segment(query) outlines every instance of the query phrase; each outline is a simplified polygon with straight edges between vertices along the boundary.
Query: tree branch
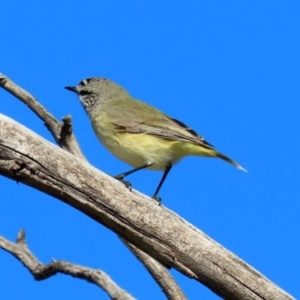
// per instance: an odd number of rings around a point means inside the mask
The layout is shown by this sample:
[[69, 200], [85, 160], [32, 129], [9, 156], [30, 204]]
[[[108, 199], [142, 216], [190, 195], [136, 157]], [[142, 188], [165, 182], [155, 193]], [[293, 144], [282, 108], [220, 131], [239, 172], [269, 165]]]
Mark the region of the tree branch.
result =
[[168, 299], [184, 300], [187, 299], [178, 285], [170, 274], [163, 265], [136, 247], [132, 244], [128, 242], [124, 241], [124, 242], [133, 254], [140, 259], [143, 264], [148, 270], [153, 278], [154, 278], [161, 288], [166, 295]]
[[[0, 86], [22, 101], [24, 103], [42, 119], [49, 130], [60, 147], [79, 158], [86, 159], [82, 153], [72, 130], [72, 123], [71, 116], [63, 117], [63, 125], [51, 114], [29, 93], [21, 88], [4, 75], [0, 73]], [[128, 243], [125, 239], [120, 239], [143, 264], [162, 289], [162, 290], [166, 295], [168, 299], [186, 299], [186, 298], [178, 285], [166, 269], [162, 265], [147, 254]]]
[[158, 205], [149, 198], [134, 191], [130, 192], [123, 184], [96, 169], [80, 159], [55, 146], [28, 129], [5, 116], [0, 115], [0, 174], [26, 184], [53, 196], [76, 208], [113, 231], [166, 266], [173, 267], [183, 274], [204, 284], [220, 296], [226, 299], [266, 299], [279, 300], [293, 298], [250, 266], [212, 240], [199, 230], [175, 214], [163, 207]]
[[0, 86], [14, 96], [20, 100], [25, 104], [43, 121], [45, 126], [51, 133], [59, 146], [78, 157], [85, 158], [81, 151], [78, 143], [72, 131], [71, 117], [69, 116], [64, 118], [62, 123], [58, 120], [49, 112], [29, 93], [17, 85], [7, 77], [0, 73]]
[[53, 260], [51, 263], [44, 265], [38, 260], [28, 248], [25, 238], [25, 231], [21, 230], [18, 234], [16, 243], [13, 243], [1, 236], [0, 237], [0, 247], [14, 256], [27, 268], [37, 281], [44, 280], [58, 273], [61, 273], [85, 280], [98, 286], [104, 290], [109, 295], [111, 299], [120, 300], [133, 300], [134, 298], [124, 290], [119, 287], [112, 281], [110, 277], [103, 272], [64, 261], [57, 261]]

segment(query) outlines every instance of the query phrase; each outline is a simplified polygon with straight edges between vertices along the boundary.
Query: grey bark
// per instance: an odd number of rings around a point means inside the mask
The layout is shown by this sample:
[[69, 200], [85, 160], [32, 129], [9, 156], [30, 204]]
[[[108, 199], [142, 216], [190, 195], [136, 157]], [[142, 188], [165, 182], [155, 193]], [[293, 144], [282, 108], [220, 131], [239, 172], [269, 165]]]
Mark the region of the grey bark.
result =
[[159, 206], [149, 198], [135, 191], [130, 192], [123, 184], [96, 169], [83, 160], [72, 155], [47, 141], [28, 129], [5, 116], [0, 115], [0, 174], [28, 185], [51, 195], [76, 208], [113, 231], [124, 239], [162, 263], [166, 266], [175, 268], [180, 272], [204, 284], [220, 296], [226, 299], [293, 299], [293, 298], [257, 271], [183, 219], [163, 206]]

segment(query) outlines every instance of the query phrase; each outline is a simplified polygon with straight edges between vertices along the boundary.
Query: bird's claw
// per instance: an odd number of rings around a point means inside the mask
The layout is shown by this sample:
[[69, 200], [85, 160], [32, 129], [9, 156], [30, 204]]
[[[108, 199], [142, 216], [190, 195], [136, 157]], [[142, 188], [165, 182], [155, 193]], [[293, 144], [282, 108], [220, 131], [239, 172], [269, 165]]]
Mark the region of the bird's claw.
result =
[[152, 198], [153, 199], [158, 202], [159, 205], [161, 205], [161, 201], [162, 201], [161, 197], [157, 196], [158, 195], [153, 195]]
[[132, 184], [128, 181], [123, 180], [124, 176], [115, 176], [114, 178], [121, 182], [131, 191], [132, 191]]
[[128, 181], [121, 180], [122, 183], [131, 191], [132, 191], [132, 184]]

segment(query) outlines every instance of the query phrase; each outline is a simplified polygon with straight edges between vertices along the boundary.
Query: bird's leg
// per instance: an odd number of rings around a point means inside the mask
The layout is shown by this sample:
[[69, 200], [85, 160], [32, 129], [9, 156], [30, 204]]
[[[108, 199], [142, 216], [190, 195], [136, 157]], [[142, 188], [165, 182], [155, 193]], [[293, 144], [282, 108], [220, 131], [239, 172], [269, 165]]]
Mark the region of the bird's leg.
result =
[[154, 164], [155, 163], [148, 163], [139, 167], [123, 173], [116, 176], [114, 176], [114, 178], [122, 182], [126, 187], [130, 189], [130, 192], [132, 188], [132, 184], [128, 181], [123, 180], [123, 178], [135, 172], [146, 168]]
[[168, 166], [167, 166], [165, 171], [163, 175], [155, 192], [153, 196], [151, 197], [159, 203], [159, 206], [161, 202], [161, 198], [157, 196], [159, 195], [158, 194], [166, 178], [172, 167], [172, 165]]
[[119, 179], [122, 179], [127, 176], [135, 172], [146, 168], [153, 165], [155, 163], [148, 163], [146, 164], [131, 170], [118, 175], [113, 178]]

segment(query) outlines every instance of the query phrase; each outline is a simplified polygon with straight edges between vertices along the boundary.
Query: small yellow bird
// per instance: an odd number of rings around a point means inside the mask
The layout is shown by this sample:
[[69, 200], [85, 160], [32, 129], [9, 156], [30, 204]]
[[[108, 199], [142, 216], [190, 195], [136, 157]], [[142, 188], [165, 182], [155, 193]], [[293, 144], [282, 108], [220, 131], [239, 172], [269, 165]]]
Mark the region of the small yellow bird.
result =
[[137, 171], [145, 168], [164, 171], [162, 178], [159, 183], [152, 198], [160, 202], [161, 200], [158, 193], [173, 165], [185, 156], [192, 155], [208, 157], [221, 158], [241, 170], [246, 171], [237, 162], [215, 150], [213, 146], [206, 141], [192, 129], [187, 126], [183, 123], [169, 116], [157, 109], [139, 100], [132, 98], [125, 89], [113, 82], [104, 78], [94, 77], [82, 80], [76, 87], [65, 87], [65, 88], [78, 94], [79, 98], [91, 121], [94, 130], [98, 138], [103, 145], [118, 158], [134, 167], [134, 169], [114, 177], [123, 182], [127, 187], [131, 188], [131, 184], [127, 181], [122, 180], [124, 177]]

